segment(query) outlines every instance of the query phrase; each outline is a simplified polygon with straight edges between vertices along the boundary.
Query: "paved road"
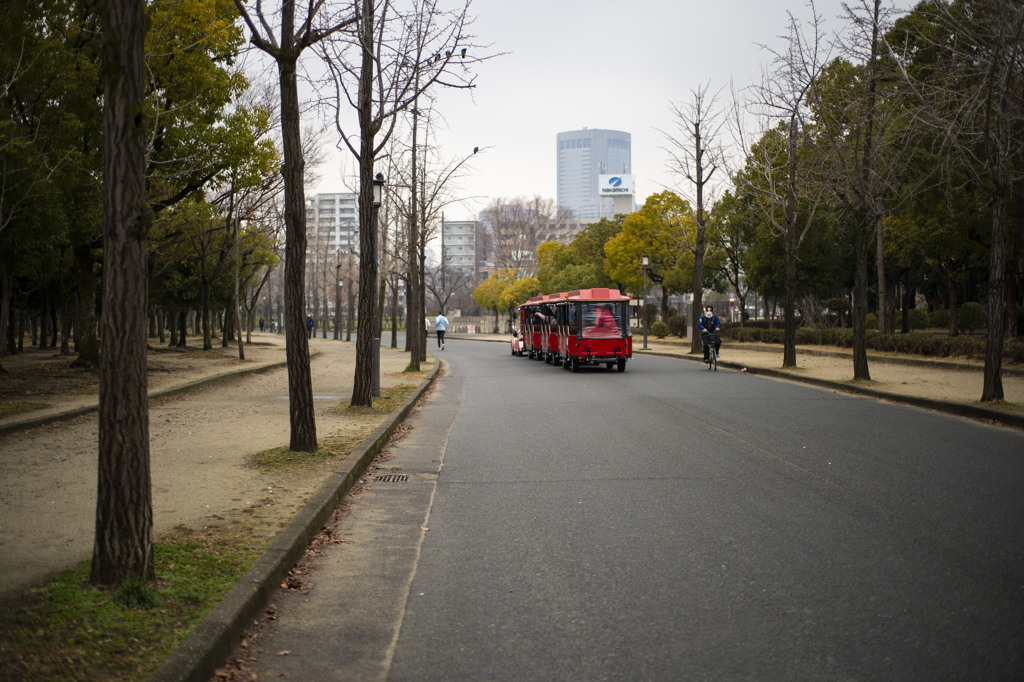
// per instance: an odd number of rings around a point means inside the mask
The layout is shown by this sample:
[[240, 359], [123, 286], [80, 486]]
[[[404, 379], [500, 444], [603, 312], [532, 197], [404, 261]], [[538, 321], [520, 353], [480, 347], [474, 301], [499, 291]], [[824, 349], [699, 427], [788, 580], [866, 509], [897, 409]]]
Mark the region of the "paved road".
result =
[[346, 539], [321, 560], [311, 593], [281, 599], [276, 635], [264, 642], [258, 672], [296, 679], [487, 680], [737, 679], [1021, 679], [1024, 668], [1024, 433], [914, 409], [727, 371], [710, 373], [699, 364], [655, 357], [635, 358], [623, 374], [597, 369], [576, 374], [509, 354], [505, 345], [452, 341], [442, 355], [449, 367], [432, 401], [412, 419], [413, 432], [394, 449], [390, 466], [410, 474], [409, 484], [377, 483], [353, 503]]

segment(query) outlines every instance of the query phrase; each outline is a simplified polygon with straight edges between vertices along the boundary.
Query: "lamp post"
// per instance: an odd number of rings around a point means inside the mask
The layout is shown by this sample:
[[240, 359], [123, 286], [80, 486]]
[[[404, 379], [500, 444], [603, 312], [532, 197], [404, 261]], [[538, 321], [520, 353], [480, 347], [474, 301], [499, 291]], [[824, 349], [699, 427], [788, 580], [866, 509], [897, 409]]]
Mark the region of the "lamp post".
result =
[[648, 324], [646, 312], [647, 276], [646, 272], [649, 265], [649, 257], [644, 254], [641, 258], [643, 272], [644, 290], [641, 311], [643, 318], [644, 334], [643, 349], [648, 349]]
[[[380, 276], [379, 271], [379, 254], [375, 253], [373, 257], [377, 259], [376, 278], [374, 283], [373, 312], [370, 332], [373, 336], [372, 373], [371, 393], [372, 397], [380, 397], [380, 330], [381, 326], [378, 313], [379, 283]], [[383, 197], [385, 181], [382, 173], [377, 173], [373, 181], [373, 215], [372, 228], [375, 236], [374, 243], [379, 245], [379, 241], [376, 237], [378, 230], [378, 213], [383, 201]]]

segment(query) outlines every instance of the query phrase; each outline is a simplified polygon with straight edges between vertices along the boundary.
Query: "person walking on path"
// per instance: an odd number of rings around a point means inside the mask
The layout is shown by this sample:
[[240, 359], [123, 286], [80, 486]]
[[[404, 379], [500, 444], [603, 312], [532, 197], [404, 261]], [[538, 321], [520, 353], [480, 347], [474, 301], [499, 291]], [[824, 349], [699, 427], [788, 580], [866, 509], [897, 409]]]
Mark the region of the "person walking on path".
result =
[[719, 318], [714, 314], [713, 307], [709, 305], [705, 309], [704, 315], [699, 318], [698, 324], [701, 334], [704, 338], [704, 359], [706, 362], [709, 358], [709, 350], [713, 339], [715, 356], [717, 359], [720, 355], [719, 350], [721, 345], [720, 330], [721, 324]]
[[437, 332], [438, 347], [442, 350], [444, 350], [444, 341], [445, 331], [449, 321], [440, 310], [435, 320], [435, 325]]
[[307, 314], [306, 324], [307, 328], [307, 332], [308, 338], [312, 338], [315, 325], [314, 319], [311, 314]]

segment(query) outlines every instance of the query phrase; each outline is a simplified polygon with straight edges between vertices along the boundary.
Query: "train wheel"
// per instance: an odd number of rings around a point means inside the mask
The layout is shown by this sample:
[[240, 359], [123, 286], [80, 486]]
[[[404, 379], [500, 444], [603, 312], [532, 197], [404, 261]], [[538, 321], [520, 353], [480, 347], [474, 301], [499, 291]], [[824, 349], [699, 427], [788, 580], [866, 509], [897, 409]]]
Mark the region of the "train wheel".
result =
[[618, 372], [624, 372], [626, 367], [626, 360], [623, 358], [621, 358], [617, 360], [617, 368]]

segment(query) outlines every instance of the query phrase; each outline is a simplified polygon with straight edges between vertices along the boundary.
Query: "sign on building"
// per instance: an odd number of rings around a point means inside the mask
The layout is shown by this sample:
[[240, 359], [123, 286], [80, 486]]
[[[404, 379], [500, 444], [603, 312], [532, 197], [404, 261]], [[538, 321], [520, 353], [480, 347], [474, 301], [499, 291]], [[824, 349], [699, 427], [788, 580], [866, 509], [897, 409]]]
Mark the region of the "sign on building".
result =
[[627, 196], [631, 196], [635, 194], [635, 180], [633, 174], [603, 175], [599, 175], [598, 190], [598, 195], [604, 197]]

